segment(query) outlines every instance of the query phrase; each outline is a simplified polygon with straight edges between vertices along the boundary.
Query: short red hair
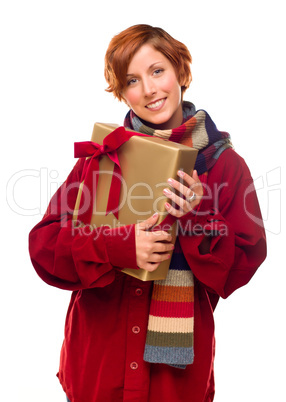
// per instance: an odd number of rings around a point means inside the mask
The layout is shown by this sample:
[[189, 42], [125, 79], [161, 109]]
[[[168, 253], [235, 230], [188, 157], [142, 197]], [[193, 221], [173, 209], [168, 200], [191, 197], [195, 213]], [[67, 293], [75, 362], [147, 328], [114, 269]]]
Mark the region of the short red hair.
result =
[[139, 24], [130, 27], [113, 37], [110, 43], [105, 56], [105, 66], [104, 73], [106, 81], [109, 85], [106, 91], [111, 92], [121, 101], [123, 99], [122, 92], [126, 85], [126, 76], [128, 68], [132, 58], [142, 45], [148, 43], [167, 57], [172, 64], [176, 72], [178, 81], [183, 94], [189, 86], [192, 79], [190, 66], [192, 59], [188, 48], [182, 43], [175, 39], [162, 29], [157, 27], [153, 27], [149, 25]]

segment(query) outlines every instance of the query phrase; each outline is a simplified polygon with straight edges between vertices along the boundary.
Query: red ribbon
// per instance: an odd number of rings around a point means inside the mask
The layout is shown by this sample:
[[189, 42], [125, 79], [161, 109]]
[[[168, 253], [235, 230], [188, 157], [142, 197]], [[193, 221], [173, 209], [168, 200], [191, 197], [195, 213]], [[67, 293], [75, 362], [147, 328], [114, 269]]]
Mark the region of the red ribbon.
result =
[[[93, 183], [93, 172], [99, 172], [99, 160], [102, 155], [107, 155], [114, 164], [114, 173], [112, 177], [111, 185], [109, 193], [106, 215], [111, 212], [112, 212], [118, 220], [121, 183], [122, 179], [120, 164], [117, 153], [117, 149], [135, 135], [140, 136], [149, 136], [135, 132], [126, 131], [124, 127], [118, 127], [104, 138], [102, 146], [92, 141], [82, 142], [76, 142], [74, 145], [74, 155], [76, 158], [91, 157], [85, 161], [81, 181], [84, 181], [84, 186], [79, 208], [78, 220], [86, 224], [90, 224], [93, 211], [93, 205], [97, 188], [99, 175], [97, 173], [95, 183]], [[86, 191], [91, 196], [91, 200], [87, 204], [87, 208], [84, 208], [84, 193], [86, 196]]]
[[[120, 164], [117, 153], [117, 149], [135, 135], [137, 136], [148, 137], [148, 135], [135, 132], [126, 131], [123, 126], [117, 128], [105, 137], [102, 145], [96, 143], [91, 141], [81, 142], [74, 142], [74, 156], [77, 158], [88, 158], [85, 162], [81, 179], [81, 183], [84, 179], [84, 186], [79, 208], [78, 220], [88, 225], [91, 221], [93, 210], [93, 206], [97, 188], [99, 175], [97, 173], [95, 183], [93, 183], [93, 172], [99, 172], [99, 160], [102, 155], [107, 155], [114, 163], [114, 172], [111, 183], [108, 200], [106, 215], [112, 211], [114, 215], [118, 220], [121, 184], [122, 178]], [[177, 219], [173, 216], [168, 214], [162, 222], [151, 229], [152, 230], [168, 230]], [[87, 191], [91, 198], [87, 204], [87, 208], [84, 208], [84, 195]]]

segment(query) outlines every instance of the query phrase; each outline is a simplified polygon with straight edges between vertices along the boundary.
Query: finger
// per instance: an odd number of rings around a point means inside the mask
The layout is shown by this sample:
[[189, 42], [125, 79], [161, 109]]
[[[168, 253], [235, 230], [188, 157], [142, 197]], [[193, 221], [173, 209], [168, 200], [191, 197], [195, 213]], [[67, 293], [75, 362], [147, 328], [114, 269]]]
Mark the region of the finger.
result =
[[[200, 185], [201, 183], [197, 172], [195, 169], [192, 173], [192, 176], [191, 176], [184, 172], [179, 170], [178, 172], [178, 176], [183, 179], [186, 183], [186, 187], [191, 189], [197, 185]], [[180, 183], [182, 183], [181, 180]]]
[[193, 185], [195, 183], [200, 181], [196, 170], [193, 171], [191, 176], [188, 174], [180, 170], [177, 173], [179, 177], [183, 179], [188, 185], [189, 186]]
[[165, 207], [167, 210], [169, 214], [173, 215], [173, 216], [178, 218], [184, 215], [186, 213], [181, 209], [176, 209], [169, 204], [170, 203], [165, 203]]
[[[165, 232], [159, 231], [158, 232], [154, 231], [146, 231], [141, 229], [137, 229], [139, 230], [136, 230], [136, 245], [138, 245], [142, 250], [142, 246], [149, 255], [154, 251], [154, 245], [159, 243], [166, 244], [172, 244], [172, 238], [171, 234]], [[148, 260], [148, 256], [145, 257], [145, 259]]]
[[147, 230], [151, 228], [151, 227], [155, 225], [158, 219], [158, 213], [156, 213], [154, 214], [146, 220], [138, 224], [139, 228], [143, 230]]
[[139, 267], [152, 272], [153, 271], [156, 269], [157, 269], [161, 262], [165, 261], [170, 259], [171, 255], [171, 254], [167, 252], [168, 253], [154, 253], [150, 256], [149, 257], [147, 262], [142, 263], [138, 265]]
[[163, 243], [159, 242], [154, 244], [154, 250], [153, 248], [154, 253], [166, 253], [172, 251], [174, 249], [174, 245], [171, 243]]
[[141, 268], [147, 271], [152, 272], [156, 270], [160, 264], [161, 263], [145, 263], [144, 265], [139, 268]]
[[[177, 204], [180, 208], [189, 209], [189, 203], [186, 204], [186, 200], [172, 192], [167, 189], [164, 189], [163, 192], [166, 196]], [[185, 191], [185, 197], [190, 196], [194, 193], [187, 189]]]
[[154, 241], [155, 242], [170, 242], [172, 241], [172, 237], [171, 234], [163, 231], [152, 231], [150, 234], [150, 240]]
[[[183, 184], [183, 183], [173, 179], [168, 179], [168, 183], [172, 186], [174, 190], [176, 190], [180, 193], [179, 196], [182, 196], [186, 197], [190, 195], [190, 185], [187, 186]], [[164, 194], [169, 198], [173, 199], [172, 196], [173, 192], [168, 189], [164, 189]], [[192, 178], [191, 179], [189, 182], [192, 183], [191, 186], [194, 186], [196, 183]]]
[[182, 181], [178, 181], [171, 178], [168, 179], [168, 183], [169, 183], [171, 187], [180, 192], [183, 196], [188, 197], [192, 196], [192, 192], [196, 192], [196, 187], [199, 194], [200, 190], [201, 184], [197, 171], [193, 171], [193, 177], [192, 177], [185, 173], [181, 171], [177, 171], [180, 172], [180, 177], [182, 177], [185, 181], [187, 185], [183, 184]]
[[146, 261], [148, 263], [160, 263], [166, 260], [170, 259], [171, 255], [171, 253], [169, 250], [168, 252], [160, 253], [152, 253], [148, 258]]
[[[181, 193], [183, 195], [188, 191], [189, 187], [184, 185], [183, 183], [171, 178], [168, 179], [168, 184], [174, 189]], [[167, 197], [171, 198], [168, 196], [173, 194], [173, 192], [168, 189], [164, 189], [164, 193]], [[165, 190], [167, 190], [167, 193], [165, 193]]]
[[141, 237], [145, 235], [147, 239], [149, 244], [154, 244], [158, 242], [172, 243], [172, 238], [171, 234], [165, 232], [159, 231], [145, 231], [140, 230], [141, 236]]
[[197, 183], [199, 181], [199, 177], [196, 169], [195, 171], [194, 169], [192, 177]]
[[170, 253], [153, 253], [148, 261], [149, 262], [156, 263], [160, 263], [166, 260], [170, 259]]

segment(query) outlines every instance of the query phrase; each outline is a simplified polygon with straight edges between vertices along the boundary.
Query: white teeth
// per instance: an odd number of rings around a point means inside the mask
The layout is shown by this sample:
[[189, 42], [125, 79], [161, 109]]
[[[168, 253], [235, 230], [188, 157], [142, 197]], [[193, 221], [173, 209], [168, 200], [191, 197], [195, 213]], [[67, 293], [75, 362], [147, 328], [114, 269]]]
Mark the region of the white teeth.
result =
[[151, 108], [149, 109], [155, 108], [161, 105], [164, 101], [164, 99], [163, 99], [161, 100], [160, 100], [154, 103], [147, 105], [147, 108]]

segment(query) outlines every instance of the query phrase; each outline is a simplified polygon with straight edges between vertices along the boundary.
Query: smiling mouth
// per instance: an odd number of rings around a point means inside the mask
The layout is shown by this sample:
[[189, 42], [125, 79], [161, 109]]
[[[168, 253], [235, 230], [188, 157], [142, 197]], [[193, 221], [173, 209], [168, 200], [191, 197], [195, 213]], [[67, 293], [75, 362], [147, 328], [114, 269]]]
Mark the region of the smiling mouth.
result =
[[157, 110], [160, 109], [164, 102], [165, 102], [166, 98], [162, 99], [161, 99], [151, 103], [147, 105], [146, 104], [146, 108], [153, 110]]

